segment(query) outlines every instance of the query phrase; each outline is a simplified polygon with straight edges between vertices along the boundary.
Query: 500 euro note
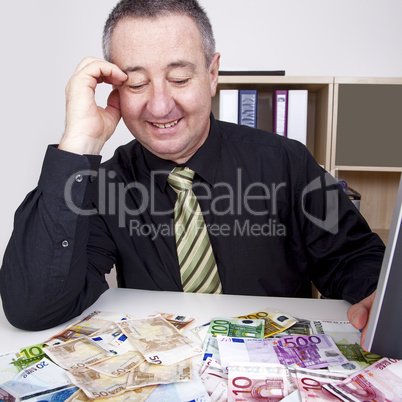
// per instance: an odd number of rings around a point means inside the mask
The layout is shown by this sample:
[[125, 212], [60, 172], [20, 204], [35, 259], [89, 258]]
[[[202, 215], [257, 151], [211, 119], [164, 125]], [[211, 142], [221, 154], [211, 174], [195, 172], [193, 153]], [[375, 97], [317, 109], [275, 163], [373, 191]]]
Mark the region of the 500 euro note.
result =
[[342, 364], [348, 362], [331, 339], [325, 335], [315, 335], [303, 336], [291, 336], [283, 338], [265, 339], [232, 338], [221, 336], [217, 338], [221, 363], [224, 368], [227, 368], [232, 360], [247, 362], [279, 363], [288, 366], [294, 364], [303, 368], [322, 368], [334, 364]]
[[161, 316], [154, 316], [144, 318], [123, 321], [118, 323], [119, 327], [136, 346], [148, 362], [157, 364], [170, 365], [194, 356], [201, 354], [202, 350], [191, 340], [183, 335], [171, 324]]

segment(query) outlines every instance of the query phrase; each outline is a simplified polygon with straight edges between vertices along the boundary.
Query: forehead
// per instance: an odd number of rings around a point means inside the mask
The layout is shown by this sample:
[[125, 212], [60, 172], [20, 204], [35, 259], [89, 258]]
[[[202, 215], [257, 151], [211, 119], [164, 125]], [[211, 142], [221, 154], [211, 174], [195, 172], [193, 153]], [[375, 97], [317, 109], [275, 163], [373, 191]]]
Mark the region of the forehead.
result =
[[182, 59], [190, 58], [192, 63], [201, 56], [203, 61], [205, 61], [203, 51], [201, 35], [195, 22], [189, 17], [185, 15], [175, 14], [168, 15], [151, 18], [135, 18], [131, 17], [123, 19], [117, 23], [112, 34], [111, 41], [111, 53], [112, 61], [122, 67], [127, 63], [132, 63], [134, 58], [138, 58], [138, 62], [150, 60], [154, 62], [170, 56]]

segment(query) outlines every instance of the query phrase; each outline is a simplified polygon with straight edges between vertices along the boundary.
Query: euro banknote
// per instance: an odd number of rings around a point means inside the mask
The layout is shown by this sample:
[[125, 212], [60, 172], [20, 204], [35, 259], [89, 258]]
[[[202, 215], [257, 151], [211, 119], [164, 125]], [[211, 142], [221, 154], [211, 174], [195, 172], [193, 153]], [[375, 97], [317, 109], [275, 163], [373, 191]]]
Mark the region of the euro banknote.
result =
[[282, 332], [291, 327], [298, 322], [297, 319], [287, 314], [286, 314], [274, 309], [266, 308], [262, 310], [255, 313], [237, 317], [241, 319], [263, 319], [265, 323], [264, 332], [264, 337], [269, 337], [278, 333]]
[[279, 401], [288, 395], [287, 371], [284, 366], [277, 364], [261, 363], [239, 362], [232, 362], [228, 369], [228, 402], [237, 401], [251, 401], [260, 400]]
[[138, 349], [143, 355], [147, 361], [151, 363], [169, 365], [193, 357], [202, 353], [202, 350], [190, 339], [180, 333], [176, 328], [160, 315], [156, 316], [148, 317], [118, 322], [119, 326], [128, 338], [136, 345]]
[[221, 336], [217, 337], [221, 364], [225, 369], [229, 366], [231, 361], [235, 359], [238, 361], [249, 362], [280, 363], [286, 366], [293, 365], [304, 368], [323, 368], [335, 364], [342, 364], [347, 362], [346, 358], [344, 357], [330, 337], [323, 335], [315, 335], [301, 336], [291, 336], [283, 338], [266, 339], [254, 339], [225, 337]]
[[329, 384], [323, 386], [340, 399], [344, 401], [367, 402], [389, 401], [398, 402], [402, 401], [402, 361], [388, 358], [384, 358], [370, 366], [353, 374], [342, 382], [337, 384]]
[[331, 401], [338, 401], [340, 400], [327, 390], [323, 385], [330, 383], [334, 384], [342, 382], [346, 378], [343, 374], [332, 373], [326, 370], [319, 370], [321, 369], [313, 370], [297, 368], [291, 371], [293, 378], [301, 395], [302, 402]]

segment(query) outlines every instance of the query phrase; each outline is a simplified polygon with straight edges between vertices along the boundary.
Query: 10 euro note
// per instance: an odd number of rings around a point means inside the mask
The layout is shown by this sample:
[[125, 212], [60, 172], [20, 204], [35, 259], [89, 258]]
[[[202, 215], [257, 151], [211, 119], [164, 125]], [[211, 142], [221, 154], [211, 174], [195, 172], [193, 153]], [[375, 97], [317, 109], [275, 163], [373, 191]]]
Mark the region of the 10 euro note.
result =
[[169, 365], [193, 357], [202, 353], [202, 350], [191, 340], [179, 332], [176, 328], [160, 315], [156, 316], [130, 320], [126, 320], [118, 323], [119, 326], [129, 339], [136, 345], [138, 349], [143, 355], [148, 362], [158, 364]]
[[287, 314], [278, 311], [274, 309], [266, 308], [266, 309], [259, 311], [255, 313], [237, 317], [241, 319], [263, 319], [265, 322], [264, 333], [264, 337], [269, 337], [278, 333], [282, 332], [291, 327], [299, 321], [297, 319]]
[[283, 366], [278, 364], [260, 363], [234, 362], [229, 365], [228, 384], [228, 402], [241, 401], [267, 400], [272, 401], [279, 401], [288, 395], [288, 390], [287, 369]]
[[338, 401], [340, 400], [327, 390], [323, 385], [330, 383], [334, 384], [342, 382], [346, 377], [340, 374], [328, 372], [327, 370], [313, 370], [297, 368], [291, 371], [294, 380], [300, 393], [303, 402], [324, 401]]
[[388, 358], [384, 358], [368, 367], [355, 373], [340, 383], [336, 384], [328, 384], [323, 386], [340, 399], [348, 402], [353, 401], [357, 402], [361, 401], [368, 402], [389, 401], [398, 402], [402, 401], [402, 361]]

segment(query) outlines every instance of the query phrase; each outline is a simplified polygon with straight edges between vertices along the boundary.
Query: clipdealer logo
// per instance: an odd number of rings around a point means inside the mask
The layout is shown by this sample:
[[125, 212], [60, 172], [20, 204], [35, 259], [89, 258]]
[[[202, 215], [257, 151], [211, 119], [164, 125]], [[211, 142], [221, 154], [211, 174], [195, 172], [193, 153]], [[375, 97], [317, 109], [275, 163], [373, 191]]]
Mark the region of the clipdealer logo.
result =
[[[127, 223], [127, 216], [139, 216], [151, 207], [151, 214], [155, 215], [172, 214], [174, 210], [160, 211], [155, 211], [155, 188], [148, 189], [142, 184], [138, 182], [127, 183], [121, 182], [112, 182], [107, 185], [106, 171], [102, 168], [98, 171], [89, 169], [77, 172], [69, 177], [65, 185], [64, 194], [65, 200], [70, 210], [79, 215], [86, 216], [97, 214], [103, 215], [107, 214], [118, 215], [119, 227], [125, 227]], [[211, 211], [206, 211], [207, 214], [212, 213], [218, 215], [233, 214], [241, 216], [243, 207], [250, 215], [260, 216], [269, 213], [276, 216], [278, 212], [278, 193], [282, 188], [286, 188], [287, 184], [283, 183], [276, 185], [272, 183], [270, 188], [264, 183], [253, 183], [242, 189], [241, 171], [239, 168], [237, 174], [237, 190], [233, 189], [228, 183], [218, 183], [214, 186], [229, 189], [226, 196], [219, 195], [218, 199], [228, 199], [230, 207], [223, 211], [218, 209], [210, 188], [206, 185], [207, 195], [202, 197], [211, 200]], [[329, 173], [325, 173], [324, 178], [318, 177], [309, 183], [301, 193], [301, 210], [307, 219], [320, 228], [333, 234], [337, 233], [339, 229], [339, 216], [338, 183]], [[73, 195], [73, 184], [82, 182], [84, 177], [98, 177], [99, 186], [98, 195], [98, 208], [85, 209], [76, 205]], [[324, 218], [314, 216], [308, 209], [307, 196], [317, 190], [324, 190], [325, 198]], [[139, 197], [139, 206], [135, 209], [130, 209], [126, 204], [126, 195], [129, 190], [137, 190]], [[249, 202], [257, 199], [263, 199], [270, 202], [270, 210], [252, 210]], [[265, 195], [253, 195], [250, 190], [261, 187]], [[115, 179], [116, 175], [115, 171], [109, 171], [107, 175], [109, 179]], [[237, 208], [233, 208], [234, 198], [237, 198]], [[109, 195], [108, 207], [106, 207], [106, 199]], [[204, 184], [197, 183], [201, 188]]]

